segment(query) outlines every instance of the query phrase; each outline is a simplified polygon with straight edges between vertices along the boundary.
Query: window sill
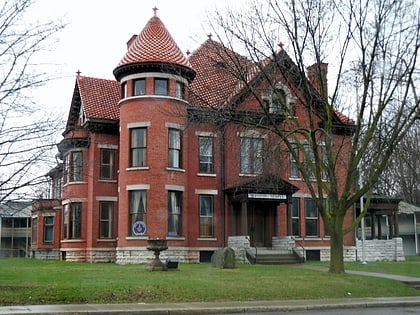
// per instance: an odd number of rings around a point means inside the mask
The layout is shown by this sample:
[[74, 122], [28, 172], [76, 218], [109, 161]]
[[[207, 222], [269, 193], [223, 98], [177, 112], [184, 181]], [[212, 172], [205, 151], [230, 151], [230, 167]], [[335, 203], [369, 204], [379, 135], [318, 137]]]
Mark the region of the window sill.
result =
[[177, 236], [167, 236], [166, 238], [167, 240], [176, 241], [185, 241], [185, 237]]
[[102, 238], [95, 240], [98, 242], [103, 242], [103, 243], [107, 242], [112, 243], [112, 242], [116, 242], [116, 239], [114, 238]]
[[256, 177], [260, 175], [261, 174], [254, 174], [256, 173], [252, 174], [239, 173], [239, 176], [242, 177]]
[[85, 181], [74, 181], [72, 182], [68, 182], [63, 185], [63, 187], [69, 186], [72, 185], [87, 184], [87, 182]]
[[197, 173], [197, 176], [204, 177], [216, 177], [216, 174], [212, 173]]
[[117, 180], [115, 179], [99, 179], [98, 182], [107, 183], [117, 183]]
[[217, 241], [217, 238], [211, 237], [198, 237], [197, 240], [200, 241]]
[[128, 236], [124, 238], [126, 239], [124, 240], [148, 240], [148, 236]]
[[126, 168], [126, 171], [130, 171], [143, 170], [147, 170], [151, 169], [147, 166], [141, 166], [143, 167], [137, 166], [139, 167], [130, 167]]
[[180, 172], [185, 173], [185, 169], [177, 168], [167, 167], [166, 170], [169, 171]]
[[85, 240], [83, 239], [69, 239], [65, 240], [61, 240], [60, 242], [63, 243], [76, 243], [85, 242]]

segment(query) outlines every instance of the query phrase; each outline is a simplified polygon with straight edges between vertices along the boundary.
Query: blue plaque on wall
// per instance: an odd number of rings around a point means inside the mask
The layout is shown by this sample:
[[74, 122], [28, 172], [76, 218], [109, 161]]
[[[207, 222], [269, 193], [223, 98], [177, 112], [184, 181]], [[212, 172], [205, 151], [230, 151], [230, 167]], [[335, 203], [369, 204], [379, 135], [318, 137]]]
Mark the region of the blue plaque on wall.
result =
[[133, 224], [133, 228], [132, 228], [134, 235], [139, 236], [145, 235], [146, 231], [146, 224], [142, 221], [137, 221]]

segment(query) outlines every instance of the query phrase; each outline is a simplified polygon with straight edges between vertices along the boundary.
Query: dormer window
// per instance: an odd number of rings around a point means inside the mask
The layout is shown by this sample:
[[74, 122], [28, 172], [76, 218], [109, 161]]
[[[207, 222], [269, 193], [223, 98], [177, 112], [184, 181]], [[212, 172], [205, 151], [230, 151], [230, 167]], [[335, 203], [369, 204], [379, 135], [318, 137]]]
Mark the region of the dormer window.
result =
[[277, 83], [274, 87], [262, 95], [263, 106], [267, 109], [270, 114], [278, 114], [288, 116], [295, 116], [295, 110], [296, 98], [291, 95], [290, 90], [286, 86], [281, 83]]

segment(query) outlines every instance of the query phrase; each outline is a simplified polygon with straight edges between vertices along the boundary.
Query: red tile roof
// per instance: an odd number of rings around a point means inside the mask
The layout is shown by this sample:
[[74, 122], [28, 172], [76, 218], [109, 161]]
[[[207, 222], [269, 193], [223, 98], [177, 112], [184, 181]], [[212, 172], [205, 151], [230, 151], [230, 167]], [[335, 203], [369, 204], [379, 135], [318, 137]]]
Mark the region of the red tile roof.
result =
[[194, 106], [200, 106], [216, 108], [223, 106], [235, 95], [239, 92], [243, 86], [240, 80], [232, 74], [231, 68], [238, 67], [242, 69], [246, 69], [253, 66], [251, 62], [242, 56], [234, 52], [215, 41], [209, 39], [190, 55], [189, 60], [193, 68], [197, 73], [196, 77], [190, 85], [190, 103]]
[[119, 82], [113, 80], [109, 80], [87, 77], [78, 75], [76, 78], [77, 85], [79, 90], [81, 101], [86, 119], [94, 119], [117, 120], [119, 119], [119, 108], [118, 103], [120, 99], [120, 86]]
[[179, 48], [166, 28], [160, 19], [156, 15], [151, 18], [138, 36], [131, 43], [127, 52], [118, 65], [118, 67], [130, 64], [149, 62], [162, 62], [175, 64], [190, 68], [191, 66], [188, 60]]

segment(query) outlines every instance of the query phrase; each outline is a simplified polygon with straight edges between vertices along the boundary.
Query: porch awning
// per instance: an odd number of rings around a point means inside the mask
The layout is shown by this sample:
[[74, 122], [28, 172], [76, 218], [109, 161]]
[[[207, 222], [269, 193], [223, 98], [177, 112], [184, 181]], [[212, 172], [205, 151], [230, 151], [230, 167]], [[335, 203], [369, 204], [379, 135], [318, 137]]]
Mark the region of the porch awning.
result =
[[245, 182], [239, 184], [235, 186], [227, 188], [224, 190], [232, 199], [239, 200], [247, 199], [260, 200], [274, 201], [281, 202], [286, 202], [287, 199], [299, 189], [290, 183], [274, 175], [270, 174], [266, 174], [257, 177], [252, 180]]

